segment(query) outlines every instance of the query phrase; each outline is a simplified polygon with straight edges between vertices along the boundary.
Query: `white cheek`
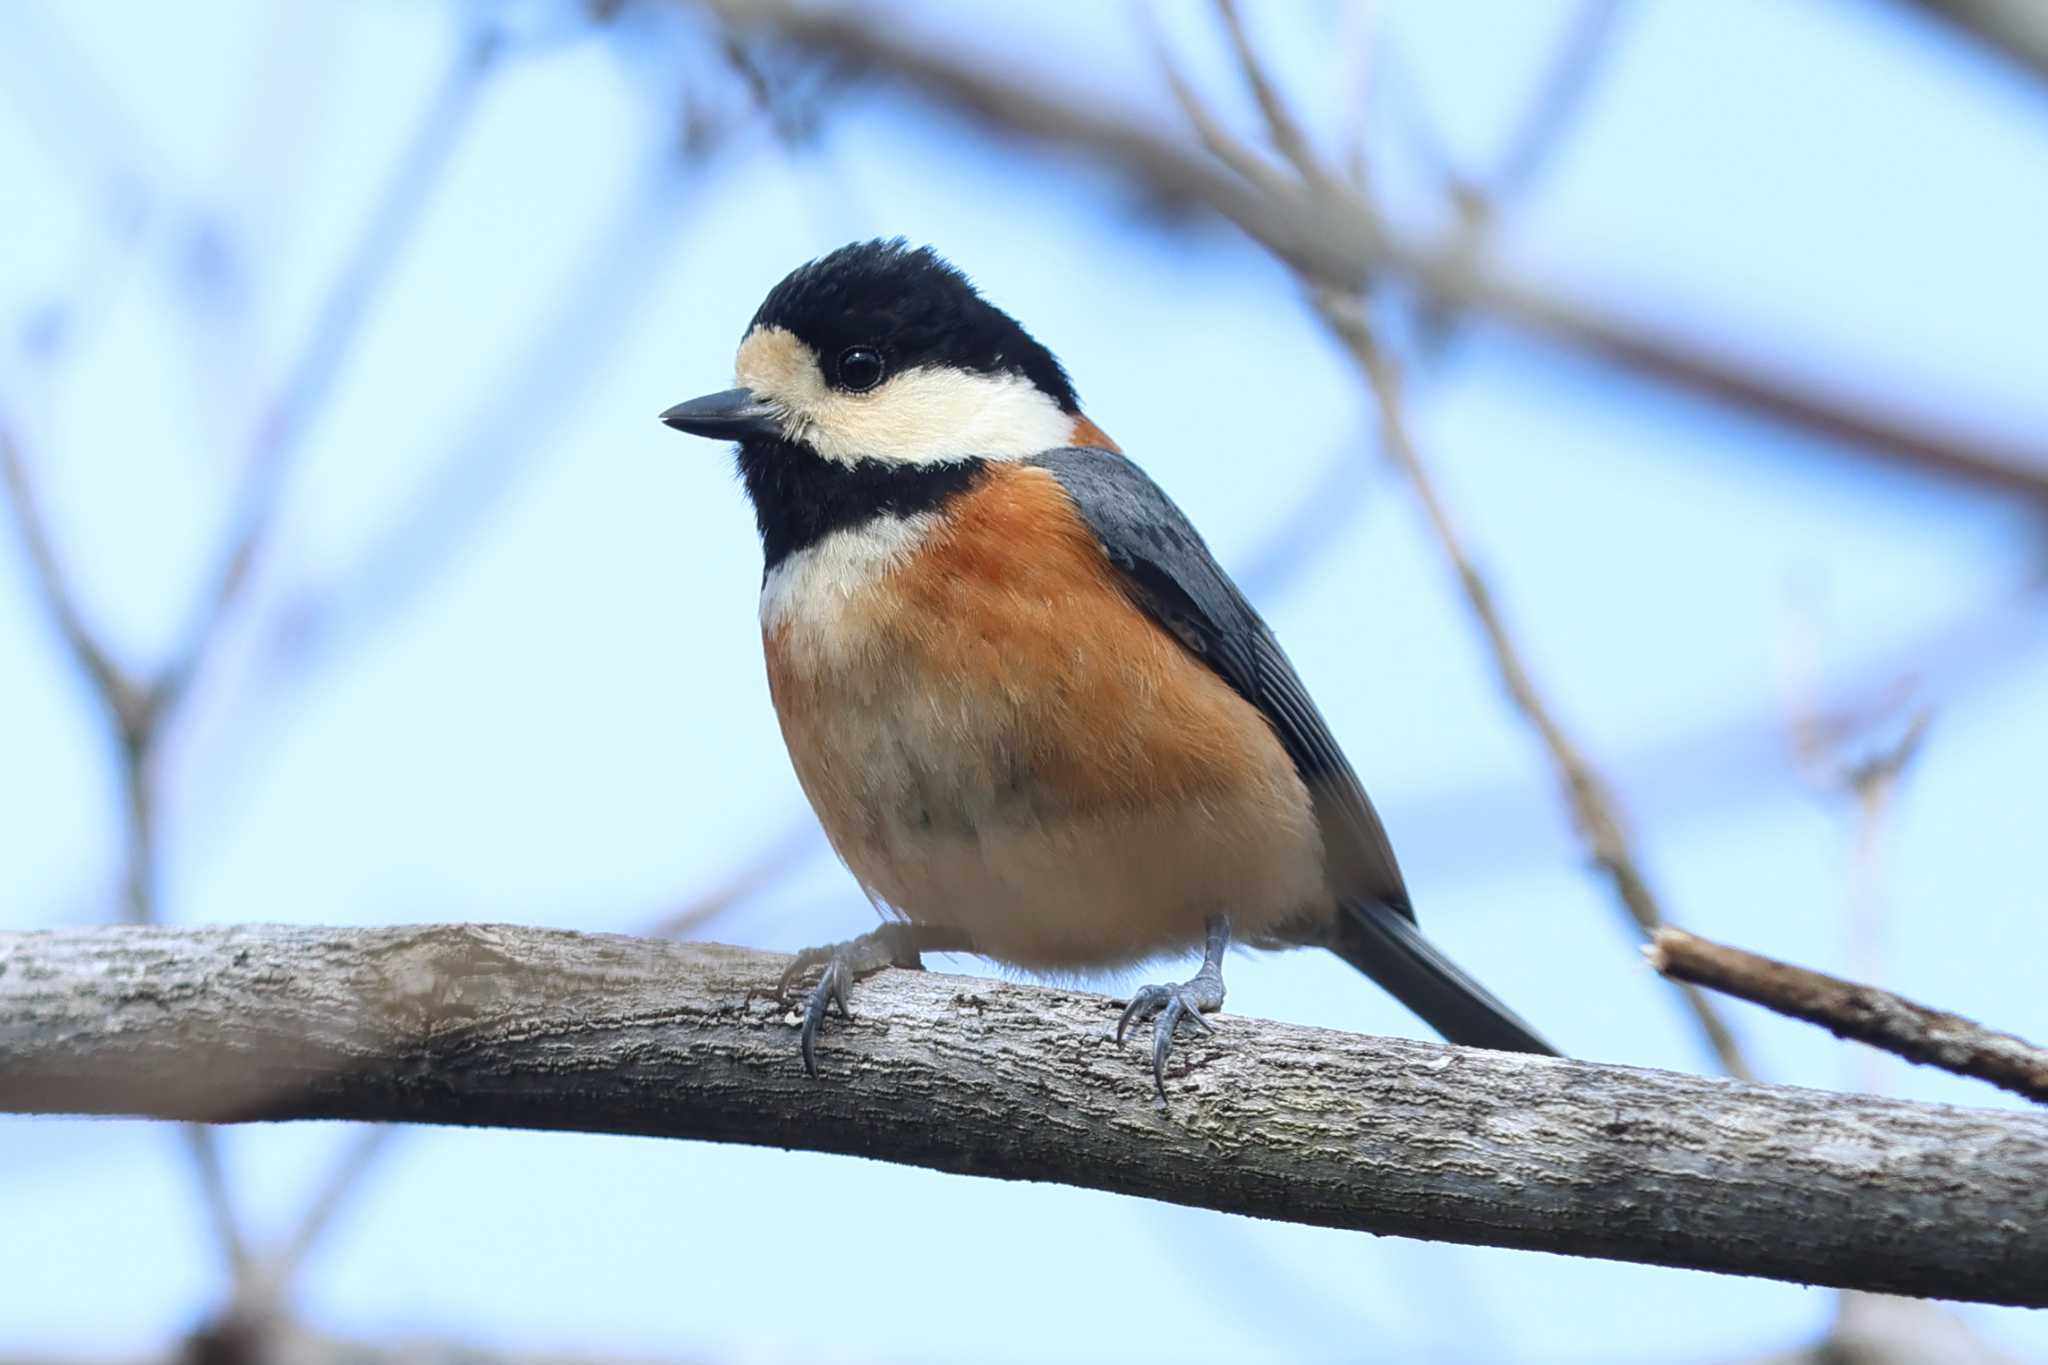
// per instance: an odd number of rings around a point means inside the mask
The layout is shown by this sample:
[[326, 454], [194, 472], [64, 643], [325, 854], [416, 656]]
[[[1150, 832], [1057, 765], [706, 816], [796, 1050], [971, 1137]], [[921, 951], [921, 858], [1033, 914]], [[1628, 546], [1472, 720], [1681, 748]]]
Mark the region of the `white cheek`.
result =
[[736, 380], [783, 410], [787, 435], [812, 447], [823, 457], [847, 463], [868, 459], [916, 465], [972, 458], [1021, 460], [1070, 443], [1074, 418], [1027, 380], [1014, 374], [989, 375], [941, 368], [920, 368], [897, 374], [868, 394], [847, 393], [827, 386], [809, 348], [783, 328], [765, 328], [750, 335], [741, 347], [736, 367]]
[[1069, 444], [1073, 418], [1027, 380], [1010, 374], [991, 376], [944, 369], [921, 369], [899, 374], [868, 395], [828, 392], [798, 413], [805, 439], [824, 457], [849, 462], [864, 458], [918, 464], [974, 457], [1003, 460], [1023, 459]]

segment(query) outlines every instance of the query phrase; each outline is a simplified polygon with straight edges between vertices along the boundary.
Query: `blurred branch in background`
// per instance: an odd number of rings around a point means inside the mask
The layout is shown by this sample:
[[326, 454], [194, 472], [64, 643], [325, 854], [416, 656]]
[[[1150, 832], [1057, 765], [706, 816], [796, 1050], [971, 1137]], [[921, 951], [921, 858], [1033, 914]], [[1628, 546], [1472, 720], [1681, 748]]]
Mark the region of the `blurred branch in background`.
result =
[[361, 1128], [350, 1135], [347, 1147], [328, 1173], [327, 1179], [307, 1206], [294, 1230], [266, 1269], [272, 1299], [281, 1301], [302, 1266], [322, 1239], [363, 1176], [374, 1166], [392, 1135], [401, 1130], [389, 1125], [375, 1125]]
[[674, 908], [658, 916], [646, 931], [650, 936], [682, 940], [698, 937], [721, 917], [790, 876], [826, 847], [815, 815], [806, 808], [789, 818], [734, 870]]
[[1503, 206], [1523, 195], [1563, 144], [1572, 123], [1576, 121], [1616, 41], [1629, 0], [1581, 0], [1564, 35], [1555, 48], [1528, 107], [1515, 122], [1512, 138], [1492, 175], [1482, 184], [1463, 179], [1467, 198], [1477, 198], [1482, 205], [1480, 217], [1491, 222]]
[[[1885, 978], [1885, 899], [1883, 889], [1884, 836], [1902, 778], [1921, 750], [1932, 715], [1923, 707], [1913, 712], [1903, 731], [1890, 746], [1848, 766], [1845, 785], [1855, 804], [1855, 828], [1847, 900], [1848, 927], [1846, 961], [1851, 979], [1874, 982]], [[1864, 1051], [1860, 1088], [1870, 1093], [1885, 1093], [1881, 1052]]]
[[631, 332], [636, 315], [656, 301], [646, 282], [671, 247], [703, 188], [691, 179], [710, 143], [681, 139], [642, 172], [636, 187], [621, 200], [539, 322], [478, 399], [443, 453], [422, 463], [426, 469], [415, 489], [399, 500], [399, 512], [325, 583], [298, 588], [272, 627], [266, 653], [289, 674], [310, 670], [392, 624], [430, 594], [475, 538], [541, 464], [552, 436], [585, 396]]
[[[1929, 705], [1914, 700], [1923, 687], [1920, 679], [1902, 674], [1862, 712], [1825, 716], [1816, 701], [1820, 630], [1807, 601], [1788, 660], [1786, 687], [1790, 745], [1796, 764], [1809, 787], [1832, 804], [1846, 801], [1852, 808], [1854, 828], [1846, 897], [1848, 970], [1851, 978], [1873, 982], [1887, 976], [1882, 949], [1885, 933], [1881, 870], [1885, 822], [1901, 779], [1920, 751], [1933, 715]], [[1882, 1053], [1856, 1050], [1853, 1060], [1857, 1088], [1883, 1094]]]
[[1986, 1344], [1963, 1320], [1944, 1306], [1920, 1300], [1846, 1290], [1841, 1296], [1836, 1315], [1825, 1338], [1805, 1348], [1751, 1359], [1743, 1365], [2021, 1365], [2015, 1358]]
[[[1359, 300], [1324, 296], [1317, 303], [1326, 321], [1361, 366], [1375, 394], [1390, 451], [1409, 477], [1486, 641], [1503, 686], [1516, 709], [1537, 734], [1558, 776], [1561, 793], [1589, 854], [1610, 880], [1616, 898], [1639, 933], [1653, 935], [1666, 922], [1663, 910], [1637, 855], [1613, 790], [1559, 720], [1532, 677], [1486, 582], [1470, 555], [1409, 432], [1402, 393], [1394, 362], [1375, 342]], [[1724, 1071], [1741, 1079], [1755, 1078], [1734, 1034], [1711, 1001], [1692, 986], [1680, 984], [1681, 995], [1704, 1040]]]
[[[1486, 582], [1479, 571], [1411, 434], [1396, 364], [1375, 339], [1362, 295], [1321, 285], [1304, 276], [1301, 283], [1328, 328], [1357, 365], [1375, 400], [1384, 448], [1415, 491], [1432, 534], [1451, 563], [1512, 704], [1537, 733], [1559, 777], [1562, 792], [1589, 853], [1610, 878], [1619, 901], [1642, 934], [1651, 934], [1666, 921], [1629, 839], [1615, 797], [1536, 686]], [[1218, 0], [1217, 8], [1240, 71], [1261, 110], [1269, 140], [1300, 176], [1297, 186], [1282, 185], [1255, 150], [1234, 138], [1167, 61], [1167, 80], [1205, 145], [1220, 162], [1266, 185], [1271, 193], [1335, 194], [1336, 172], [1322, 165], [1260, 62], [1231, 0]], [[1684, 1001], [1722, 1069], [1744, 1079], [1754, 1076], [1733, 1034], [1710, 1001], [1700, 991], [1682, 986]], [[1361, 197], [1354, 211], [1369, 220], [1377, 217], [1360, 186], [1352, 187]]]
[[447, 925], [374, 931], [283, 927], [81, 929], [0, 935], [0, 1111], [121, 1113], [219, 1121], [315, 1118], [468, 1124], [711, 1139], [861, 1155], [953, 1172], [1053, 1181], [1294, 1222], [1987, 1302], [2048, 1305], [2048, 1116], [1910, 1103], [1362, 1036], [1239, 1018], [1187, 1048], [1167, 1112], [1144, 1102], [1144, 1066], [1108, 1035], [1120, 1002], [1094, 994], [913, 971], [884, 971], [863, 986], [861, 1017], [832, 1050], [823, 1084], [803, 1074], [786, 1008], [763, 994], [789, 958], [749, 950], [502, 926]]
[[195, 677], [212, 655], [217, 637], [241, 600], [273, 521], [284, 476], [311, 414], [322, 401], [379, 284], [422, 214], [426, 197], [451, 152], [497, 44], [486, 35], [466, 48], [396, 167], [364, 234], [331, 288], [311, 334], [254, 438], [211, 585], [197, 597], [190, 625], [168, 660], [145, 680], [126, 674], [91, 628], [62, 567], [35, 495], [32, 476], [11, 434], [0, 438], [8, 496], [42, 602], [105, 712], [121, 753], [128, 828], [123, 916], [135, 923], [156, 919], [155, 765]]
[[[481, 26], [470, 35], [391, 170], [360, 236], [325, 294], [305, 340], [252, 437], [209, 585], [197, 595], [189, 624], [168, 658], [144, 679], [124, 671], [90, 625], [63, 567], [35, 494], [33, 477], [10, 431], [0, 430], [0, 456], [8, 498], [41, 601], [98, 700], [117, 754], [124, 823], [122, 918], [137, 924], [161, 919], [159, 820], [161, 759], [181, 719], [183, 705], [243, 600], [275, 522], [288, 470], [356, 338], [376, 296], [417, 225], [477, 105], [477, 98], [501, 48], [495, 29]], [[231, 1269], [238, 1300], [255, 1284], [255, 1264], [237, 1218], [215, 1133], [195, 1125], [185, 1131], [209, 1222]]]
[[[1440, 180], [1442, 194], [1453, 210], [1458, 227], [1445, 251], [1445, 260], [1468, 274], [1487, 252], [1505, 211], [1528, 192], [1543, 170], [1556, 158], [1614, 49], [1629, 0], [1581, 0], [1560, 40], [1555, 46], [1526, 107], [1512, 123], [1509, 142], [1489, 176], [1474, 176], [1456, 165], [1441, 137], [1425, 136], [1418, 139]], [[1442, 339], [1457, 318], [1427, 295], [1420, 328], [1426, 347]], [[1369, 184], [1362, 173], [1349, 177], [1363, 193]], [[1414, 120], [1428, 128], [1419, 107]]]
[[[1854, 834], [1847, 879], [1848, 961], [1853, 979], [1873, 982], [1886, 976], [1881, 948], [1885, 909], [1879, 877], [1886, 820], [1899, 780], [1920, 751], [1932, 713], [1923, 705], [1909, 712], [1900, 729], [1900, 713], [1919, 689], [1919, 679], [1902, 675], [1879, 694], [1879, 704], [1848, 714], [1825, 715], [1817, 699], [1821, 631], [1813, 602], [1801, 600], [1787, 666], [1788, 729], [1793, 757], [1810, 788], [1832, 805], [1846, 798], [1853, 807]], [[1828, 1330], [1817, 1342], [1800, 1350], [1770, 1356], [1751, 1365], [2011, 1365], [2008, 1358], [1988, 1347], [1955, 1313], [1937, 1304], [1843, 1290]], [[1885, 1094], [1882, 1064], [1891, 1055], [1877, 1048], [1851, 1048], [1849, 1071], [1855, 1088], [1870, 1094]], [[1885, 746], [1855, 759], [1846, 756], [1855, 746], [1868, 749], [1872, 735], [1884, 727], [1896, 732]]]
[[[1829, 755], [1868, 749], [1875, 738], [1897, 731], [1912, 708], [1944, 711], [1972, 703], [2048, 647], [2048, 588], [2032, 576], [1953, 617], [1868, 655], [1849, 668], [1834, 668], [1800, 681], [1805, 691], [1789, 702], [1794, 706], [1793, 733], [1809, 732]], [[1799, 783], [1840, 781], [1832, 767], [1818, 776], [1800, 753], [1801, 739], [1787, 744], [1787, 710], [1744, 707], [1676, 722], [1667, 734], [1617, 750], [1604, 766], [1615, 785], [1644, 819], [1674, 826], [1735, 811]], [[1422, 858], [1449, 862], [1462, 855], [1474, 828], [1488, 830], [1489, 856], [1499, 867], [1517, 869], [1556, 856], [1552, 834], [1528, 818], [1529, 789], [1526, 781], [1498, 777], [1410, 792], [1402, 802], [1404, 840]], [[1822, 792], [1832, 800], [1842, 795], [1837, 786]]]
[[2048, 11], [2036, 0], [1902, 0], [1907, 5], [1937, 17], [2043, 79], [2048, 79]]
[[[153, 214], [162, 211], [164, 195], [155, 170], [162, 162], [141, 128], [125, 117], [116, 94], [33, 5], [0, 6], [0, 59], [9, 78], [0, 82], [0, 91], [21, 105], [21, 125], [37, 132], [57, 154], [52, 161], [75, 175], [103, 217], [106, 235], [121, 242], [135, 239]], [[187, 241], [222, 241], [224, 227], [210, 212], [178, 225], [177, 234]]]
[[[26, 551], [36, 592], [104, 713], [118, 756], [125, 836], [122, 917], [135, 924], [157, 919], [156, 883], [155, 754], [166, 712], [155, 705], [156, 686], [138, 684], [116, 664], [85, 621], [82, 610], [52, 545], [25, 463], [10, 430], [0, 426], [0, 468], [18, 533]], [[183, 1136], [192, 1156], [206, 1218], [236, 1283], [247, 1277], [250, 1257], [231, 1199], [214, 1132], [205, 1126], [187, 1126]]]
[[1402, 238], [1340, 181], [1294, 187], [1269, 177], [1252, 184], [1216, 168], [1195, 149], [1127, 119], [1101, 113], [1100, 92], [1063, 91], [1042, 81], [1025, 83], [928, 47], [859, 17], [858, 10], [819, 10], [786, 0], [695, 0], [702, 7], [745, 30], [764, 30], [828, 58], [857, 65], [931, 100], [936, 106], [986, 127], [1087, 154], [1172, 201], [1207, 206], [1319, 285], [1350, 292], [1386, 274], [1400, 278], [1452, 312], [1470, 312], [1817, 438], [1826, 452], [1872, 458], [2040, 508], [2048, 506], [2048, 449], [1959, 428], [1918, 411], [1890, 410], [1874, 384], [1852, 394], [1789, 383], [1749, 356], [1716, 348], [1702, 338], [1669, 336], [1608, 313], [1589, 301], [1561, 296], [1484, 268], [1462, 266], [1445, 245]]
[[115, 726], [124, 724], [120, 716], [138, 704], [130, 697], [136, 686], [109, 656], [83, 618], [78, 597], [55, 550], [32, 482], [11, 428], [0, 425], [0, 477], [4, 477], [12, 518], [25, 553], [33, 589], [74, 663], [85, 676], [94, 698], [110, 709]]
[[495, 27], [480, 26], [464, 41], [440, 88], [415, 127], [411, 141], [397, 159], [360, 238], [331, 285], [295, 361], [257, 427], [211, 591], [202, 597], [184, 641], [155, 685], [156, 704], [172, 708], [188, 687], [258, 564], [271, 531], [290, 464], [335, 381], [407, 240], [425, 217], [425, 211], [476, 108], [478, 96], [504, 45]]
[[736, 44], [725, 43], [719, 53], [741, 80], [753, 107], [741, 113], [710, 107], [685, 88], [675, 131], [621, 199], [565, 280], [526, 344], [514, 351], [438, 459], [423, 462], [429, 471], [402, 503], [404, 511], [325, 584], [300, 589], [267, 643], [272, 656], [295, 670], [315, 665], [344, 639], [379, 631], [424, 597], [539, 463], [550, 441], [633, 332], [640, 315], [659, 301], [646, 282], [658, 272], [692, 212], [711, 196], [707, 175], [721, 156], [758, 149], [764, 132], [787, 151], [808, 138], [839, 85], [832, 78], [801, 86], [754, 64]]
[[1921, 1005], [1894, 994], [1706, 940], [1678, 929], [1660, 929], [1643, 951], [1654, 969], [1671, 979], [1690, 982], [1742, 998], [1789, 1017], [1820, 1025], [1839, 1037], [1866, 1043], [1915, 1062], [1988, 1082], [2048, 1105], [2048, 1049], [1984, 1026], [1962, 1016]]

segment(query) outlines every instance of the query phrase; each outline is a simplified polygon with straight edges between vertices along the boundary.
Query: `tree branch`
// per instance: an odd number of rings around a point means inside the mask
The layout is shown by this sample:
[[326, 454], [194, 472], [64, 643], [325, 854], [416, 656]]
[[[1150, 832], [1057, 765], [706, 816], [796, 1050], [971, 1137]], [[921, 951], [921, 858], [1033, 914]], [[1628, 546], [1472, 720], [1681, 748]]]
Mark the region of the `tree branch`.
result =
[[762, 995], [787, 959], [735, 948], [492, 925], [359, 930], [252, 926], [208, 929], [104, 928], [0, 935], [0, 1111], [134, 1114], [216, 1122], [305, 1118], [421, 1122], [672, 1136], [855, 1154], [958, 1173], [1052, 1181], [1309, 1224], [1990, 1302], [2048, 1304], [2048, 1116], [1968, 1110], [1366, 1037], [1237, 1018], [1184, 1046], [1167, 1112], [1153, 1108], [1139, 1055], [1109, 1040], [1118, 1002], [1092, 994], [914, 972], [883, 972], [859, 989], [857, 1021], [831, 1034], [822, 1084], [804, 1078], [788, 1010]]
[[1839, 1037], [1863, 1042], [1918, 1063], [1986, 1081], [2048, 1105], [2048, 1049], [1948, 1012], [1930, 1008], [1874, 987], [1858, 984], [1666, 928], [1643, 950], [1654, 968], [1669, 979], [1690, 982], [1742, 998], [1788, 1016], [1825, 1027]]

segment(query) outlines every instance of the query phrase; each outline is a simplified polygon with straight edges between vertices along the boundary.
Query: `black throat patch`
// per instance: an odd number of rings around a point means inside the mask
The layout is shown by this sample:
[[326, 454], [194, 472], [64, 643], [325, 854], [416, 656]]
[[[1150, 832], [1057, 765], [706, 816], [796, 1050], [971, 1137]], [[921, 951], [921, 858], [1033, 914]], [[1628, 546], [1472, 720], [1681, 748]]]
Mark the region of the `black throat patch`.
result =
[[837, 531], [855, 528], [883, 516], [899, 518], [934, 510], [976, 486], [986, 475], [986, 461], [974, 458], [935, 464], [910, 465], [865, 459], [849, 465], [823, 458], [803, 445], [786, 441], [756, 439], [741, 444], [736, 461], [752, 504], [764, 546], [764, 575], [789, 556]]

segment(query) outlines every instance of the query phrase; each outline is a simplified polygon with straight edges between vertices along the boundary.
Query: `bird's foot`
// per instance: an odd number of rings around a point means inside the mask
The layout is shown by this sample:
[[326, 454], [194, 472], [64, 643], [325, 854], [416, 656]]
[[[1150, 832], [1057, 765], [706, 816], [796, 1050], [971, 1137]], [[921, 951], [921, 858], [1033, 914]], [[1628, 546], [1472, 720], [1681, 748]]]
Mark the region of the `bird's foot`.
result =
[[923, 970], [921, 951], [949, 951], [955, 946], [941, 935], [910, 923], [891, 922], [849, 941], [799, 951], [783, 974], [776, 987], [776, 998], [788, 1002], [792, 985], [812, 969], [822, 965], [824, 970], [806, 996], [799, 1043], [807, 1075], [817, 1078], [816, 1041], [829, 1009], [836, 1007], [842, 1018], [851, 1020], [847, 991], [854, 981], [889, 967]]
[[1177, 1027], [1185, 1020], [1203, 1034], [1215, 1031], [1203, 1015], [1220, 1009], [1224, 1001], [1224, 989], [1220, 974], [1205, 970], [1186, 982], [1169, 985], [1148, 985], [1133, 995], [1118, 1022], [1116, 1037], [1120, 1045], [1130, 1024], [1153, 1018], [1152, 1063], [1159, 1102], [1165, 1103], [1164, 1069]]

